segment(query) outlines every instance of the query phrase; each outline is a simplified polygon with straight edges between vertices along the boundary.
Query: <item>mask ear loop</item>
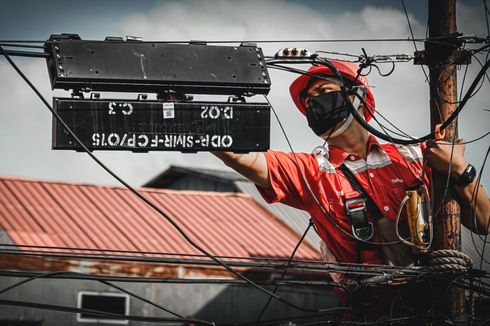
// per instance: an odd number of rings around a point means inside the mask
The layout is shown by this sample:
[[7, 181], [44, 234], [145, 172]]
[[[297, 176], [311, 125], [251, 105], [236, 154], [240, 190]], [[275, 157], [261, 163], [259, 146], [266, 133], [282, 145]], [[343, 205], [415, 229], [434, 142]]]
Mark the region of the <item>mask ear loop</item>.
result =
[[[352, 104], [356, 112], [357, 111], [358, 111], [360, 107], [361, 103], [360, 97], [363, 97], [367, 92], [366, 88], [365, 88], [361, 86], [355, 86], [353, 90], [353, 92], [357, 94], [356, 95]], [[342, 125], [341, 127], [336, 130], [332, 133], [331, 133], [329, 138], [332, 138], [337, 137], [344, 133], [351, 125], [353, 121], [354, 118], [352, 113], [350, 113], [346, 120]]]

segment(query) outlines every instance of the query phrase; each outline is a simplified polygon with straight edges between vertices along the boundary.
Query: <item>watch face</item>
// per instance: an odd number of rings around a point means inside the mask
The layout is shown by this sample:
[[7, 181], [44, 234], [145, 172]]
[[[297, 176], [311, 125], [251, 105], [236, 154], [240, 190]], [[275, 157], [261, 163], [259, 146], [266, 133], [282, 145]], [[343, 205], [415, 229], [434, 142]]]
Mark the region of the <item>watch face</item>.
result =
[[476, 176], [476, 171], [475, 167], [470, 164], [469, 163], [467, 167], [464, 171], [463, 174], [456, 179], [456, 186], [462, 187], [467, 185], [471, 183], [474, 179]]
[[473, 182], [473, 180], [476, 175], [476, 168], [474, 166], [470, 165], [469, 165], [466, 172], [467, 173], [471, 183], [472, 180]]

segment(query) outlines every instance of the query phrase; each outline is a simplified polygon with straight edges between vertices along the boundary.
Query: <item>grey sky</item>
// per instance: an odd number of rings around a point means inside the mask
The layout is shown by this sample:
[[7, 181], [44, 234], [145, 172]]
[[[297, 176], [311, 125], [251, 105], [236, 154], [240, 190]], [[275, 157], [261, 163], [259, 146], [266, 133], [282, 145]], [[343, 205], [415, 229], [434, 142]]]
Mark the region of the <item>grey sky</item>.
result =
[[[84, 39], [102, 39], [106, 36], [136, 35], [148, 40], [183, 40], [200, 39], [204, 40], [370, 38], [394, 37], [407, 38], [409, 33], [400, 1], [287, 1], [281, 0], [259, 1], [129, 1], [120, 0], [100, 1], [22, 1], [1, 1], [0, 24], [0, 39], [47, 39], [50, 34], [63, 32], [78, 33]], [[0, 110], [0, 174], [101, 184], [115, 184], [114, 180], [81, 153], [51, 150], [51, 118], [48, 111], [5, 61], [0, 58], [0, 95], [2, 100]], [[379, 110], [402, 129], [416, 136], [428, 133], [428, 89], [421, 68], [410, 63], [399, 64], [391, 77], [383, 78], [375, 73], [370, 75]], [[208, 153], [188, 154], [156, 152], [145, 154], [114, 152], [95, 152], [99, 157], [131, 184], [140, 185], [171, 164], [217, 168], [225, 167]], [[305, 120], [290, 101], [287, 88], [295, 76], [284, 72], [271, 71], [272, 89], [269, 97], [278, 113], [295, 150], [308, 152], [320, 142], [308, 128]], [[460, 135], [467, 139], [475, 138], [488, 130], [489, 113], [483, 110], [488, 107], [489, 84], [487, 82], [463, 112], [460, 121]], [[413, 44], [406, 42], [395, 43], [315, 44], [293, 44], [314, 50], [345, 51], [358, 54], [364, 46], [369, 54], [413, 53]], [[466, 34], [487, 34], [481, 1], [464, 1], [458, 3], [458, 28]], [[20, 59], [15, 60], [40, 89], [46, 98], [69, 95], [59, 91], [51, 92], [44, 60], [35, 59]], [[416, 37], [423, 37], [425, 33], [426, 10], [424, 1], [406, 0]], [[490, 138], [467, 146], [467, 159], [480, 168], [487, 147], [490, 143]], [[272, 149], [289, 150], [277, 123], [273, 120], [271, 133]], [[292, 44], [262, 44], [266, 54], [271, 55], [279, 48]], [[478, 64], [473, 64], [468, 71], [468, 81], [478, 72]], [[489, 172], [484, 172], [484, 183], [489, 184]]]

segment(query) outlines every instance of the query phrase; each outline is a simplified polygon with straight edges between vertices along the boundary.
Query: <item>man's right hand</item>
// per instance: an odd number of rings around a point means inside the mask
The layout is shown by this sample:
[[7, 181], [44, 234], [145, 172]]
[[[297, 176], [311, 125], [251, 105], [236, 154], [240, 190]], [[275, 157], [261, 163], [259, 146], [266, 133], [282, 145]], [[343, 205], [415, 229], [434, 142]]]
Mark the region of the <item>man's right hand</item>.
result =
[[241, 154], [230, 152], [212, 152], [212, 154], [219, 158], [228, 166], [259, 186], [266, 188], [271, 188], [267, 164], [264, 153], [260, 152], [253, 152], [245, 154]]

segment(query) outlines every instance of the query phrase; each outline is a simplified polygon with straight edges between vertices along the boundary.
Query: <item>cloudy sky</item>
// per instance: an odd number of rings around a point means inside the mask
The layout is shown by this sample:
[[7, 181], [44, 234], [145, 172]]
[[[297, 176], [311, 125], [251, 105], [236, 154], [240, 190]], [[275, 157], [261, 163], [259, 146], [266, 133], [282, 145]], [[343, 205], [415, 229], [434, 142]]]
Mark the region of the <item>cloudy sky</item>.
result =
[[[1, 0], [0, 23], [0, 39], [47, 40], [50, 34], [64, 33], [77, 33], [84, 39], [102, 40], [107, 36], [140, 36], [147, 40], [236, 40], [238, 45], [241, 40], [407, 38], [410, 34], [400, 1], [323, 1], [319, 0], [291, 1], [281, 0], [247, 1], [192, 0], [186, 1], [128, 1], [124, 0], [92, 1], [17, 0], [11, 1]], [[0, 174], [99, 184], [117, 184], [114, 180], [83, 153], [51, 150], [51, 117], [49, 112], [4, 59], [0, 57]], [[381, 77], [375, 72], [369, 76], [376, 97], [379, 111], [405, 131], [414, 135], [423, 135], [429, 131], [428, 87], [421, 68], [410, 63], [400, 63], [390, 77]], [[211, 168], [225, 168], [220, 162], [208, 153], [192, 154], [157, 152], [147, 153], [95, 152], [105, 163], [133, 185], [140, 185], [172, 164]], [[287, 72], [270, 71], [272, 82], [270, 100], [277, 111], [295, 150], [308, 152], [320, 143], [308, 128], [305, 120], [295, 108], [288, 95], [288, 86], [295, 76]], [[273, 55], [279, 48], [287, 46], [305, 46], [311, 50], [336, 51], [360, 54], [363, 47], [369, 54], [413, 54], [414, 48], [411, 42], [392, 42], [388, 43], [259, 43], [266, 55]], [[484, 134], [489, 128], [489, 84], [487, 81], [478, 94], [470, 101], [460, 117], [460, 136], [469, 140]], [[458, 28], [462, 33], [483, 35], [487, 33], [482, 1], [458, 1]], [[50, 88], [45, 62], [41, 59], [15, 58], [17, 63], [47, 98], [69, 95], [59, 91], [53, 92]], [[416, 37], [425, 37], [427, 14], [424, 1], [407, 0], [406, 4]], [[489, 136], [482, 141], [467, 145], [467, 159], [480, 168], [490, 141]], [[276, 121], [272, 121], [271, 144], [272, 149], [287, 150], [287, 145]], [[469, 81], [478, 73], [478, 64], [471, 64], [466, 77]], [[484, 173], [484, 182], [490, 185], [488, 167]], [[458, 73], [461, 82], [464, 68]]]

